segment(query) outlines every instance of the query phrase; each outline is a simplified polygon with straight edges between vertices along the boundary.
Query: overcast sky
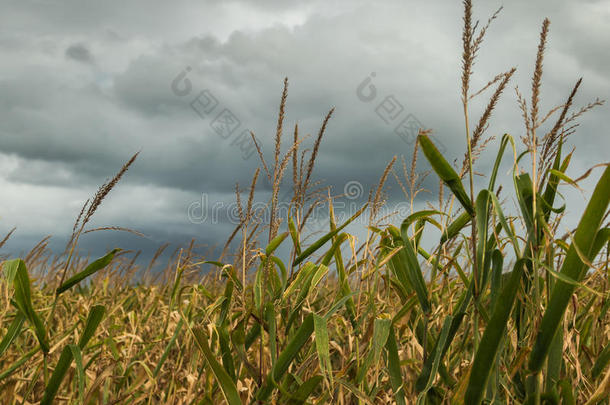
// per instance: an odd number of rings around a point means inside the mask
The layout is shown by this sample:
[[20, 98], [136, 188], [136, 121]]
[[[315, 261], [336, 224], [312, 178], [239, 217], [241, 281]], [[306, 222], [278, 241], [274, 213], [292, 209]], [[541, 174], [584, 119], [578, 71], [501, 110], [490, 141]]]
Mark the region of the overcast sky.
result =
[[[82, 247], [95, 255], [110, 247], [141, 249], [146, 257], [165, 241], [175, 247], [195, 237], [203, 245], [221, 245], [234, 227], [222, 214], [219, 221], [189, 219], [188, 209], [202, 199], [209, 205], [233, 202], [236, 181], [246, 188], [259, 161], [244, 142], [243, 131], [253, 130], [270, 159], [283, 78], [289, 76], [286, 133], [298, 122], [302, 132], [315, 134], [329, 108], [337, 107], [321, 147], [315, 177], [333, 187], [333, 194], [342, 193], [347, 184], [361, 184], [363, 199], [394, 155], [411, 156], [413, 144], [393, 131], [403, 118], [432, 129], [434, 138], [451, 160], [464, 156], [464, 134], [460, 100], [461, 2], [369, 1], [226, 1], [212, 0], [182, 1], [1, 1], [0, 26], [0, 232], [18, 228], [1, 253], [19, 254], [47, 235], [53, 235], [52, 246], [61, 248], [84, 201], [134, 153], [141, 150], [139, 158], [96, 214], [93, 226], [119, 225], [134, 228], [148, 235], [145, 239], [127, 234], [85, 235]], [[610, 1], [549, 1], [509, 1], [489, 31], [474, 69], [473, 88], [478, 88], [497, 74], [515, 66], [517, 70], [492, 119], [486, 135], [512, 134], [518, 139], [524, 131], [514, 92], [516, 84], [529, 99], [531, 78], [541, 23], [546, 16], [552, 20], [541, 93], [543, 112], [564, 101], [579, 76], [585, 78], [575, 102], [577, 108], [597, 98], [610, 98]], [[569, 175], [578, 176], [593, 164], [609, 161], [608, 104], [585, 115], [571, 143], [578, 147]], [[402, 105], [401, 114], [386, 124], [377, 107], [389, 96]], [[569, 193], [568, 223], [576, 221], [582, 210], [586, 195]], [[475, 17], [484, 22], [503, 2], [475, 2]], [[214, 131], [214, 121], [230, 114], [236, 125], [232, 133]], [[477, 171], [486, 173], [497, 148], [494, 144], [477, 164]], [[358, 97], [358, 88], [367, 77], [376, 90], [375, 97]], [[402, 197], [395, 180], [388, 180], [390, 203], [400, 202]], [[487, 93], [474, 103], [471, 114], [477, 119], [486, 101]], [[265, 200], [269, 186], [261, 181], [259, 199]], [[585, 185], [592, 185], [600, 175], [598, 170]], [[419, 169], [427, 169], [422, 158]]]

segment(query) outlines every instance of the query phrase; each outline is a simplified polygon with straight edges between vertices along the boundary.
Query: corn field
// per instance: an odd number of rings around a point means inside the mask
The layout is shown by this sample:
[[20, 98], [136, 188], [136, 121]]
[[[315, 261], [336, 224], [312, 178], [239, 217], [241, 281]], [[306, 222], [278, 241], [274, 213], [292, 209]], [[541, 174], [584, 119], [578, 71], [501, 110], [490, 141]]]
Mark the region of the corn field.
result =
[[[262, 167], [254, 173], [246, 198], [236, 189], [240, 220], [219, 257], [199, 257], [192, 246], [181, 249], [157, 274], [136, 265], [122, 246], [93, 261], [79, 255], [78, 242], [85, 233], [110, 228], [87, 229], [91, 216], [136, 160], [137, 154], [83, 206], [64, 253], [53, 255], [44, 240], [23, 258], [4, 260], [0, 280], [0, 402], [4, 404], [61, 403], [92, 404], [452, 404], [608, 404], [610, 391], [609, 254], [610, 165], [598, 163], [577, 179], [567, 175], [573, 153], [564, 144], [574, 131], [577, 118], [604, 102], [597, 100], [577, 110], [572, 103], [582, 81], [578, 79], [563, 103], [548, 113], [538, 111], [549, 20], [542, 23], [529, 100], [516, 90], [525, 126], [522, 135], [485, 136], [495, 107], [517, 70], [509, 68], [476, 92], [470, 88], [473, 65], [488, 27], [497, 13], [483, 27], [473, 22], [471, 1], [464, 1], [461, 89], [464, 126], [455, 133], [464, 135], [464, 161], [451, 164], [436, 147], [427, 130], [420, 130], [413, 156], [399, 171], [396, 157], [388, 164], [366, 205], [339, 222], [330, 196], [321, 191], [313, 175], [317, 155], [333, 111], [326, 115], [308, 153], [303, 153], [304, 141], [297, 126], [282, 149], [288, 81], [284, 82], [271, 161], [257, 144]], [[385, 184], [394, 177], [413, 206], [423, 178], [415, 170], [421, 153], [439, 184], [439, 200], [402, 218], [379, 217]], [[562, 235], [565, 206], [559, 187], [576, 187], [589, 176], [598, 178], [583, 207], [572, 207], [580, 217], [577, 227]], [[268, 223], [261, 222], [252, 206], [261, 175], [272, 184]], [[305, 227], [313, 208], [322, 202], [328, 204], [328, 225], [321, 234], [305, 235]], [[484, 185], [474, 177], [477, 158], [484, 149], [492, 149], [496, 157]], [[281, 217], [277, 208], [283, 178], [291, 180], [292, 195], [288, 217]], [[478, 119], [471, 115], [469, 101], [490, 91], [489, 102]], [[363, 223], [367, 237], [360, 241], [345, 229]], [[440, 234], [434, 245], [424, 244], [424, 231]], [[507, 200], [516, 201], [516, 210], [507, 209]]]

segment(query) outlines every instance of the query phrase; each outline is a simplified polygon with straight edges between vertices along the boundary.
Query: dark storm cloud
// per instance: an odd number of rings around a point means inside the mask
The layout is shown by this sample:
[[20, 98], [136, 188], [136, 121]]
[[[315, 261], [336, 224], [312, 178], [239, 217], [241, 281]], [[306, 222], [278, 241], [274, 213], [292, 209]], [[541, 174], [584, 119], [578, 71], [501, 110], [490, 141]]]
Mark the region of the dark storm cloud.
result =
[[[0, 120], [2, 185], [17, 197], [1, 203], [3, 227], [19, 226], [29, 244], [37, 233], [67, 234], [81, 204], [137, 150], [142, 153], [99, 215], [100, 224], [127, 225], [146, 230], [157, 244], [169, 239], [182, 242], [193, 237], [211, 244], [222, 241], [231, 231], [231, 223], [192, 224], [187, 217], [187, 207], [207, 193], [211, 203], [232, 201], [235, 181], [245, 188], [259, 163], [257, 154], [243, 148], [240, 131], [253, 130], [270, 162], [283, 77], [290, 78], [283, 148], [286, 152], [294, 124], [298, 122], [301, 136], [310, 135], [305, 147], [310, 147], [327, 111], [337, 107], [322, 143], [314, 176], [329, 185], [337, 196], [351, 180], [362, 184], [364, 199], [394, 155], [410, 157], [413, 149], [412, 135], [399, 136], [394, 130], [407, 115], [433, 131], [434, 138], [449, 159], [460, 166], [464, 155], [464, 127], [459, 96], [460, 69], [461, 5], [394, 1], [379, 3], [356, 1], [294, 3], [271, 0], [256, 3], [215, 1], [174, 3], [108, 2], [94, 4], [49, 2], [35, 7], [23, 2], [12, 4], [0, 18], [5, 30], [0, 35], [0, 48], [5, 62], [0, 70]], [[608, 44], [608, 1], [588, 2], [578, 7], [569, 2], [516, 2], [509, 3], [490, 29], [476, 65], [472, 89], [478, 89], [499, 72], [518, 67], [514, 79], [500, 101], [486, 134], [499, 137], [506, 131], [518, 138], [524, 131], [514, 94], [514, 84], [528, 97], [541, 20], [547, 15], [552, 22], [542, 87], [542, 111], [563, 103], [577, 77], [585, 76], [576, 106], [610, 94]], [[574, 141], [583, 153], [574, 157], [575, 174], [580, 174], [591, 164], [607, 160], [608, 139], [603, 120], [607, 113], [606, 105], [585, 116]], [[210, 125], [225, 108], [240, 122], [237, 130], [223, 139]], [[216, 109], [202, 118], [190, 105], [204, 89], [218, 102]], [[496, 153], [493, 147], [481, 155], [476, 171], [488, 173]], [[475, 15], [484, 22], [501, 3], [475, 4]], [[390, 203], [403, 201], [402, 191], [391, 175], [387, 183]], [[471, 116], [474, 123], [484, 108], [489, 91], [472, 102]], [[430, 175], [425, 185], [432, 193], [421, 195], [422, 202], [435, 198], [436, 180]], [[394, 119], [382, 113], [389, 102], [402, 111]], [[269, 184], [261, 177], [258, 198], [263, 201], [268, 195]], [[179, 92], [171, 84], [187, 67], [191, 70], [179, 82]], [[374, 85], [375, 97], [361, 96]], [[421, 157], [419, 170], [429, 168]], [[31, 216], [36, 210], [44, 220]], [[42, 204], [29, 203], [36, 197]]]
[[67, 57], [76, 61], [85, 63], [89, 63], [93, 62], [93, 58], [88, 48], [83, 44], [75, 44], [70, 46], [66, 50], [66, 57]]

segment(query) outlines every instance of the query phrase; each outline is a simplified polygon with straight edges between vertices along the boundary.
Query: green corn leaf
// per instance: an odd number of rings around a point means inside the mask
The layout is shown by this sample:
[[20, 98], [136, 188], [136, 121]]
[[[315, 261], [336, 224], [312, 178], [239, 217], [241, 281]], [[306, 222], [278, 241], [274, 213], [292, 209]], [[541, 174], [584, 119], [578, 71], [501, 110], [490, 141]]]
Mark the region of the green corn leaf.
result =
[[438, 339], [438, 343], [436, 346], [436, 351], [431, 355], [432, 359], [432, 365], [428, 380], [419, 394], [417, 400], [418, 404], [422, 403], [425, 397], [425, 396], [432, 386], [433, 381], [436, 374], [441, 364], [443, 354], [441, 348], [445, 346], [449, 333], [453, 319], [452, 316], [448, 316], [445, 320], [440, 334]]
[[390, 328], [392, 324], [392, 320], [386, 316], [382, 318], [375, 318], [373, 325], [373, 335], [370, 344], [370, 349], [363, 363], [360, 367], [356, 382], [360, 385], [367, 373], [371, 367], [376, 367], [379, 362], [383, 348], [386, 344], [390, 332]]
[[[610, 228], [605, 227], [607, 228], [603, 228], [598, 231], [593, 244], [592, 251], [595, 252], [599, 252], [603, 246], [610, 242]], [[582, 261], [582, 256], [581, 259]]]
[[316, 272], [314, 272], [311, 283], [311, 288], [315, 288], [324, 276], [328, 273], [329, 269], [327, 266], [320, 264]]
[[79, 403], [84, 404], [85, 386], [85, 373], [83, 365], [82, 354], [80, 347], [73, 344], [68, 345], [68, 346], [75, 361], [76, 368], [76, 372], [78, 387]]
[[[437, 210], [423, 210], [414, 213], [410, 215], [403, 221], [401, 225], [401, 229], [408, 227], [413, 223], [424, 219], [428, 219], [435, 215], [440, 215], [442, 216], [447, 214]], [[432, 219], [432, 223], [439, 223], [433, 220]]]
[[501, 340], [507, 328], [507, 323], [516, 298], [526, 259], [519, 259], [515, 264], [510, 278], [507, 283], [503, 287], [490, 319], [482, 337], [471, 368], [469, 380], [465, 395], [465, 403], [476, 405], [480, 404], [482, 400]]
[[[559, 179], [551, 173], [549, 175], [545, 191], [543, 197], [545, 203], [543, 207], [543, 211], [545, 216], [545, 220], [548, 221], [549, 220], [552, 209], [557, 192], [557, 188], [559, 184]], [[564, 172], [566, 171], [570, 161], [571, 154], [566, 158], [563, 164], [561, 164], [561, 158], [562, 148], [563, 142], [560, 142], [558, 146], [555, 158], [552, 169], [557, 170]]]
[[392, 325], [386, 342], [387, 358], [387, 370], [390, 377], [390, 382], [397, 405], [406, 405], [404, 393], [403, 380], [401, 371], [400, 360], [398, 353], [398, 349], [395, 334], [394, 328]]
[[17, 312], [13, 321], [9, 326], [6, 334], [0, 343], [0, 357], [8, 348], [14, 340], [21, 332], [23, 324], [25, 320], [24, 316], [21, 312]]
[[272, 364], [274, 364], [277, 358], [277, 339], [276, 341], [277, 334], [277, 330], [276, 313], [275, 308], [272, 302], [268, 302], [265, 306], [265, 319], [268, 326], [269, 342], [269, 349], [271, 354]]
[[184, 322], [183, 319], [180, 319], [173, 334], [156, 366], [153, 372], [153, 377], [156, 377], [159, 373], [168, 356], [180, 333]]
[[[342, 243], [348, 239], [348, 236], [345, 232], [340, 234], [333, 237], [333, 242], [328, 252], [324, 256], [321, 262], [323, 265], [328, 266], [332, 260], [333, 256], [335, 259], [338, 251], [340, 254], [341, 249], [340, 248]], [[346, 271], [343, 269], [344, 273]]]
[[[348, 275], [344, 266], [341, 250], [339, 247], [334, 250], [334, 254], [337, 273], [339, 277], [340, 287], [340, 294], [342, 297], [347, 297], [346, 308], [351, 322], [354, 327], [356, 327], [356, 315], [355, 304], [352, 295], [353, 295], [348, 281]], [[339, 243], [339, 245], [348, 238], [347, 234], [343, 233], [335, 237], [335, 243]], [[334, 230], [334, 221], [331, 221], [333, 228]], [[340, 301], [344, 298], [340, 298], [339, 301]]]
[[266, 256], [270, 256], [280, 245], [286, 238], [289, 234], [289, 232], [285, 232], [275, 237], [267, 246], [265, 250], [265, 252]]
[[273, 300], [280, 297], [283, 291], [283, 284], [279, 274], [276, 270], [275, 266], [272, 266], [268, 272], [267, 288]]
[[426, 223], [429, 222], [433, 224], [439, 228], [437, 229], [442, 229], [442, 226], [436, 221], [431, 218], [424, 218], [426, 219], [421, 219], [417, 221], [414, 227], [414, 234], [413, 241], [414, 247], [416, 251], [419, 249], [421, 240]]
[[217, 322], [217, 326], [223, 325], [227, 319], [229, 315], [231, 307], [231, 301], [233, 296], [234, 284], [230, 278], [225, 285], [225, 289], [223, 294], [224, 300], [220, 306], [221, 310]]
[[328, 233], [319, 239], [310, 246], [304, 251], [295, 259], [293, 263], [293, 267], [298, 265], [304, 260], [310, 256], [320, 248], [334, 236], [341, 231], [362, 214], [366, 208], [367, 208], [368, 204], [366, 204], [357, 212], [342, 225], [336, 229]]
[[289, 296], [295, 293], [296, 289], [302, 289], [305, 284], [305, 282], [317, 268], [317, 266], [311, 262], [307, 262], [303, 268], [298, 272], [294, 280], [288, 287], [283, 294], [283, 298], [285, 299]]
[[569, 381], [564, 379], [559, 382], [560, 391], [560, 395], [562, 400], [561, 405], [577, 405], [575, 400], [572, 386]]
[[105, 307], [102, 305], [94, 305], [90, 311], [87, 319], [85, 325], [84, 331], [79, 340], [78, 345], [81, 349], [84, 349], [89, 341], [93, 336], [97, 328], [101, 322], [105, 313]]
[[464, 212], [456, 218], [446, 229], [443, 233], [440, 240], [440, 244], [443, 245], [447, 241], [452, 239], [459, 234], [460, 231], [469, 224], [472, 217], [468, 212]]
[[17, 273], [18, 267], [18, 260], [20, 259], [14, 259], [12, 260], [4, 261], [2, 264], [3, 275], [6, 280], [8, 284], [13, 284]]
[[519, 258], [521, 257], [518, 241], [513, 229], [507, 222], [505, 217], [500, 203], [495, 195], [488, 190], [482, 190], [480, 194], [483, 193], [488, 197], [492, 204], [495, 213], [502, 227], [509, 238], [514, 252], [516, 257]]
[[[334, 256], [336, 270], [339, 277], [340, 288], [338, 296], [350, 296], [351, 294], [351, 289], [348, 282], [348, 275], [344, 267], [341, 249], [341, 244], [350, 237], [345, 233], [341, 233], [333, 237], [333, 244], [330, 249], [324, 257], [321, 264], [328, 266]], [[350, 297], [346, 305], [346, 308], [352, 325], [356, 328], [356, 317], [355, 304], [352, 298]], [[330, 223], [332, 232], [337, 228], [334, 222], [334, 212], [331, 204], [331, 218]]]
[[18, 369], [40, 350], [40, 347], [36, 347], [36, 348], [30, 351], [25, 354], [18, 360], [11, 364], [9, 368], [5, 370], [0, 373], [0, 381], [4, 380], [4, 379], [9, 377]]
[[254, 287], [253, 285], [254, 293], [254, 304], [257, 312], [260, 312], [264, 293], [265, 289], [263, 285], [263, 281], [264, 263], [261, 263], [256, 272], [255, 276]]
[[291, 363], [298, 354], [301, 349], [307, 342], [310, 338], [314, 328], [313, 314], [310, 314], [305, 317], [303, 322], [285, 348], [279, 356], [268, 375], [265, 384], [258, 390], [256, 397], [259, 401], [266, 402], [271, 395], [274, 387], [280, 380], [287, 371]]
[[[77, 349], [71, 348], [72, 345], [66, 345], [63, 350], [45, 389], [41, 404], [44, 405], [52, 404], [57, 393], [74, 357], [74, 353]], [[101, 305], [96, 305], [91, 310], [86, 321], [84, 329], [77, 346], [78, 352], [77, 356], [80, 356], [80, 352], [85, 348], [87, 344], [93, 336], [102, 319], [105, 312], [105, 307]], [[82, 381], [78, 383], [83, 385], [83, 393], [84, 387], [84, 370], [82, 366], [82, 358], [80, 358], [80, 366], [77, 358], [77, 373], [83, 372]]]
[[250, 348], [251, 346], [259, 336], [261, 332], [261, 327], [260, 323], [255, 323], [248, 331], [248, 332], [245, 337], [244, 345], [246, 350]]
[[291, 399], [290, 404], [296, 405], [305, 404], [307, 399], [311, 394], [320, 384], [325, 378], [319, 375], [315, 375], [306, 381], [302, 383], [296, 391]]
[[350, 292], [349, 294], [342, 297], [334, 304], [324, 316], [324, 318], [328, 321], [332, 315], [338, 311], [343, 305], [347, 305], [351, 300], [353, 303], [353, 296], [357, 294], [354, 292]]
[[555, 395], [557, 394], [556, 386], [560, 377], [563, 360], [563, 331], [560, 327], [552, 342], [547, 363], [546, 382], [545, 387], [546, 391]]
[[589, 287], [584, 283], [578, 281], [563, 273], [554, 270], [544, 263], [539, 263], [539, 267], [542, 268], [550, 274], [554, 278], [572, 286], [584, 289], [594, 295], [601, 297], [605, 297], [606, 295], [593, 289]]
[[27, 271], [25, 263], [22, 259], [14, 259], [5, 262], [4, 265], [5, 274], [13, 278], [14, 294], [14, 301], [17, 307], [28, 321], [33, 328], [40, 346], [44, 353], [49, 353], [49, 346], [46, 335], [46, 330], [40, 318], [32, 305], [30, 280]]
[[278, 257], [274, 256], [271, 256], [267, 258], [272, 261], [280, 270], [281, 292], [282, 293], [284, 292], [288, 281], [288, 277], [286, 268], [283, 262]]
[[497, 249], [492, 252], [492, 273], [490, 293], [490, 309], [493, 311], [494, 308], [501, 290], [502, 282], [502, 271], [503, 267], [504, 257], [500, 251]]
[[316, 348], [319, 360], [320, 368], [327, 377], [331, 387], [333, 384], [333, 379], [332, 368], [330, 358], [330, 352], [329, 335], [327, 325], [327, 319], [314, 313], [313, 317], [315, 334], [315, 340]]
[[[234, 361], [233, 356], [233, 352], [230, 345], [230, 339], [226, 324], [217, 327], [218, 338], [222, 362], [223, 367], [231, 379], [236, 383], [237, 379]], [[274, 344], [271, 348], [273, 349], [272, 354], [273, 354], [275, 349]], [[271, 342], [275, 342], [272, 339]]]
[[[560, 273], [574, 280], [580, 282], [585, 273], [587, 267], [580, 259], [575, 246], [590, 259], [598, 254], [593, 249], [595, 240], [603, 218], [610, 202], [610, 166], [607, 166], [597, 184], [576, 230], [572, 243], [561, 268]], [[551, 293], [549, 303], [544, 313], [543, 317], [529, 361], [529, 369], [534, 373], [540, 372], [549, 351], [553, 337], [558, 329], [575, 287], [574, 285], [558, 280]]]
[[597, 358], [591, 371], [591, 375], [593, 379], [597, 379], [602, 373], [607, 365], [610, 361], [610, 343], [608, 343], [597, 357]]
[[202, 326], [196, 326], [191, 330], [195, 338], [198, 347], [201, 351], [205, 358], [216, 379], [225, 399], [229, 405], [241, 405], [242, 402], [234, 382], [216, 359], [209, 346], [208, 345], [208, 339]]
[[73, 356], [69, 346], [65, 346], [61, 353], [60, 357], [45, 389], [43, 398], [41, 401], [41, 405], [47, 405], [52, 404], [55, 397], [59, 389], [64, 377], [68, 370], [72, 360]]
[[517, 193], [517, 197], [523, 219], [526, 225], [529, 234], [533, 233], [534, 216], [532, 211], [533, 207], [533, 187], [530, 175], [526, 173], [515, 177], [515, 189]]
[[[406, 264], [403, 257], [397, 253], [391, 257], [387, 264], [392, 273], [396, 278], [401, 290], [405, 296], [412, 290], [411, 284], [408, 277], [406, 269], [407, 269]], [[389, 238], [381, 240], [382, 245], [388, 247], [384, 253], [389, 252], [391, 247], [388, 242]]]
[[[476, 257], [477, 268], [481, 271], [484, 268], [485, 256], [487, 252], [487, 245], [488, 225], [489, 221], [488, 217], [489, 211], [489, 195], [490, 193], [483, 189], [478, 195], [476, 199], [476, 232], [477, 236]], [[483, 280], [479, 279], [476, 285], [480, 288], [484, 288], [480, 285]], [[478, 277], [482, 277], [480, 273]]]
[[405, 247], [397, 254], [403, 259], [402, 263], [406, 265], [405, 271], [410, 282], [417, 295], [424, 313], [428, 314], [431, 310], [428, 291], [421, 268], [417, 259], [417, 254], [414, 246], [408, 235], [408, 227], [403, 224], [401, 227], [401, 231], [402, 245]]
[[472, 216], [474, 215], [474, 210], [472, 204], [466, 192], [459, 176], [452, 167], [442, 155], [427, 135], [418, 135], [418, 141], [426, 157], [433, 169], [441, 179], [450, 189], [466, 211]]
[[376, 366], [379, 362], [383, 348], [386, 344], [389, 335], [390, 329], [392, 322], [390, 317], [385, 317], [375, 318], [373, 330], [372, 347], [372, 365]]
[[511, 143], [514, 153], [515, 149], [515, 145], [514, 140], [509, 134], [504, 134], [501, 140], [500, 146], [497, 155], [490, 177], [488, 189], [492, 191], [495, 189], [495, 184], [497, 175], [500, 165], [505, 149], [509, 142]]
[[300, 288], [299, 294], [297, 295], [296, 302], [293, 307], [294, 308], [290, 316], [286, 325], [286, 333], [288, 333], [292, 324], [297, 317], [304, 302], [309, 295], [311, 289], [315, 288], [324, 275], [326, 275], [329, 270], [328, 268], [322, 264], [314, 267], [313, 271], [309, 272], [308, 277], [304, 281]]
[[295, 250], [296, 254], [299, 255], [301, 254], [300, 237], [293, 220], [292, 221], [292, 217], [288, 217], [288, 226], [291, 237]]
[[56, 291], [56, 295], [59, 295], [80, 282], [86, 278], [107, 266], [121, 249], [114, 249], [101, 258], [98, 259], [91, 263], [82, 271], [71, 277], [62, 284]]
[[552, 168], [549, 172], [554, 176], [561, 180], [562, 180], [566, 183], [571, 185], [578, 189], [580, 189], [580, 188], [577, 183], [563, 172], [559, 170], [553, 169]]

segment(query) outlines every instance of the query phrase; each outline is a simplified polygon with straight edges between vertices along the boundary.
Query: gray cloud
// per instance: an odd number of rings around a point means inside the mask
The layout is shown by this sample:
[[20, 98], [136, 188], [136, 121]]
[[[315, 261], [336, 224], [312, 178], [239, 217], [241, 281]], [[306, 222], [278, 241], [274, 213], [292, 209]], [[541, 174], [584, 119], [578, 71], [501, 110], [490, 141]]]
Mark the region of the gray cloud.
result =
[[93, 57], [90, 52], [88, 48], [83, 44], [75, 44], [70, 46], [66, 50], [66, 57], [67, 57], [76, 61], [86, 63], [93, 63]]
[[[14, 2], [1, 16], [0, 50], [6, 63], [0, 68], [0, 181], [14, 198], [0, 203], [2, 224], [7, 230], [16, 224], [15, 246], [22, 246], [49, 232], [65, 238], [82, 203], [135, 152], [141, 150], [141, 156], [100, 213], [100, 224], [126, 225], [145, 230], [157, 241], [182, 241], [197, 237], [209, 244], [221, 244], [232, 228], [229, 224], [189, 224], [186, 208], [204, 192], [216, 201], [232, 201], [235, 181], [245, 187], [259, 162], [256, 154], [245, 160], [239, 136], [242, 130], [253, 130], [267, 154], [271, 153], [283, 77], [290, 79], [285, 132], [289, 135], [297, 121], [302, 135], [310, 134], [309, 146], [329, 108], [336, 107], [321, 148], [315, 175], [339, 194], [346, 183], [355, 179], [367, 190], [374, 187], [388, 161], [395, 155], [411, 156], [413, 145], [393, 132], [401, 119], [410, 114], [431, 130], [449, 158], [460, 163], [464, 152], [463, 120], [459, 98], [461, 5], [391, 1], [380, 3], [357, 1], [291, 3], [272, 0], [252, 3], [211, 1], [178, 3], [109, 2], [87, 5], [81, 2], [32, 4]], [[593, 1], [577, 6], [568, 1], [535, 3], [520, 1], [509, 3], [490, 29], [475, 68], [473, 88], [482, 86], [497, 73], [517, 66], [514, 84], [528, 97], [541, 20], [547, 15], [552, 21], [542, 92], [544, 111], [564, 101], [577, 78], [585, 77], [576, 105], [610, 96], [609, 64], [608, 1]], [[608, 139], [603, 120], [609, 107], [605, 106], [588, 113], [571, 142], [578, 145], [573, 174], [581, 174], [589, 165], [607, 160]], [[518, 139], [524, 127], [511, 85], [499, 103], [486, 134], [498, 136], [508, 131]], [[210, 124], [226, 108], [241, 122], [235, 133], [223, 140]], [[191, 102], [205, 89], [219, 102], [213, 112], [202, 118], [191, 108]], [[378, 114], [380, 103], [391, 95], [404, 110], [388, 124]], [[374, 72], [375, 99], [367, 102], [357, 98], [357, 87]], [[172, 83], [187, 66], [191, 90], [179, 96], [172, 89]], [[476, 170], [488, 173], [496, 153], [494, 146], [482, 155]], [[475, 12], [483, 22], [501, 3], [476, 3]], [[396, 181], [388, 180], [388, 196], [394, 204], [403, 198]], [[485, 107], [487, 93], [473, 102], [471, 113], [475, 121]], [[437, 183], [432, 175], [424, 186], [432, 191], [421, 199], [434, 198]], [[264, 200], [270, 186], [261, 180], [259, 199]], [[419, 169], [428, 168], [422, 157]]]

